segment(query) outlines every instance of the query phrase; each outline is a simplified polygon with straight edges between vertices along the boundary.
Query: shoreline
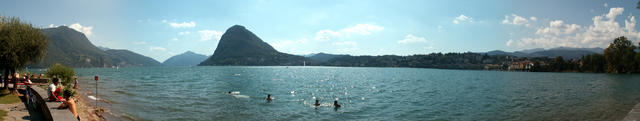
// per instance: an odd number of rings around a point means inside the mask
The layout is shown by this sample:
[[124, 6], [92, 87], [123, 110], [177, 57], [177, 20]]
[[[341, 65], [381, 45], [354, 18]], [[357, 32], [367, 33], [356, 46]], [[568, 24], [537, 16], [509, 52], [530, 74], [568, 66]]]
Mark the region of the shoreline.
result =
[[99, 121], [117, 120], [118, 121], [133, 121], [137, 119], [130, 116], [122, 115], [118, 115], [111, 111], [115, 110], [109, 106], [112, 102], [106, 99], [101, 98], [101, 96], [98, 97], [98, 107], [94, 99], [89, 98], [89, 96], [95, 96], [93, 91], [91, 87], [86, 83], [93, 81], [93, 77], [85, 76], [78, 76], [79, 85], [79, 89], [76, 89], [77, 94], [76, 96], [78, 107], [82, 107], [78, 109], [79, 114], [83, 120], [87, 119]]
[[[110, 116], [105, 116], [105, 109], [102, 107], [97, 107], [91, 104], [88, 100], [86, 96], [85, 97], [86, 93], [81, 87], [80, 89], [76, 89], [77, 94], [73, 97], [76, 101], [76, 108], [77, 112], [81, 119], [82, 120], [96, 121], [100, 121], [113, 120]], [[45, 84], [47, 83], [42, 83], [38, 85], [47, 85]], [[42, 87], [38, 86], [38, 89]], [[110, 118], [105, 118], [105, 117], [109, 117]], [[42, 89], [45, 90], [47, 89]]]

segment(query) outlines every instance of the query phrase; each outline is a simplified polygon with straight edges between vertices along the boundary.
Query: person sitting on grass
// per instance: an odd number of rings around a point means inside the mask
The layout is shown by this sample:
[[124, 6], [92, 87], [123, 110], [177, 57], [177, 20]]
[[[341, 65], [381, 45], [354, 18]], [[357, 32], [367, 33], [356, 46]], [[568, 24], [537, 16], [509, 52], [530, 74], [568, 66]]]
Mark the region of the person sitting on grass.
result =
[[66, 109], [68, 108], [72, 114], [73, 114], [76, 119], [80, 120], [80, 118], [76, 110], [76, 104], [74, 99], [70, 97], [73, 97], [72, 90], [68, 89], [63, 91], [64, 95], [63, 93], [65, 101], [57, 108], [60, 109]]
[[59, 85], [59, 79], [57, 78], [53, 78], [53, 83], [49, 85], [49, 89], [47, 90], [48, 92], [49, 97], [48, 98], [49, 101], [63, 101], [62, 97], [60, 97], [61, 91], [60, 93], [61, 89], [61, 86], [57, 86]]

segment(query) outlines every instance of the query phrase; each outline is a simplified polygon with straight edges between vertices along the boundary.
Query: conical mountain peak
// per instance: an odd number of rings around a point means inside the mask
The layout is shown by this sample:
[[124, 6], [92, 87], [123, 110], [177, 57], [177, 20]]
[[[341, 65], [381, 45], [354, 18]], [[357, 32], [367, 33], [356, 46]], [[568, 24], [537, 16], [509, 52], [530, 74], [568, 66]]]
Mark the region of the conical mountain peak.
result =
[[[244, 26], [238, 25], [234, 25], [226, 30], [226, 31], [222, 36], [213, 55], [206, 60], [199, 64], [202, 65], [291, 65], [294, 63], [302, 63], [305, 59], [304, 57], [287, 54], [279, 52], [272, 47], [272, 46], [265, 42], [253, 33], [245, 28]], [[293, 62], [294, 60], [300, 62]]]

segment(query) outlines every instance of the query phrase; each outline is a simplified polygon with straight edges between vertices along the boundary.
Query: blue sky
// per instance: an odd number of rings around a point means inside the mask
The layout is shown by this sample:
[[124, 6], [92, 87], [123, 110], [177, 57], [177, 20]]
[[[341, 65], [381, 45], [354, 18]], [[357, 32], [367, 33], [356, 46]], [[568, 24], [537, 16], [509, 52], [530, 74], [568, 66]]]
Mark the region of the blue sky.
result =
[[20, 1], [3, 1], [0, 5], [0, 16], [16, 16], [43, 28], [65, 25], [85, 33], [94, 45], [117, 49], [127, 49], [163, 61], [174, 55], [189, 51], [207, 55], [213, 54], [219, 38], [225, 30], [233, 25], [242, 25], [276, 48], [280, 51], [293, 54], [305, 54], [322, 52], [341, 54], [366, 55], [381, 55], [385, 54], [406, 55], [440, 52], [482, 52], [494, 50], [512, 51], [535, 48], [550, 48], [562, 46], [573, 47], [605, 47], [617, 36], [627, 36], [637, 45], [640, 34], [637, 30], [635, 17], [640, 10], [635, 8], [638, 1], [630, 0], [617, 0], [613, 1], [599, 0], [536, 0], [522, 1], [518, 0], [488, 1], [418, 0], [414, 1], [396, 0], [341, 0], [303, 1], [277, 0], [191, 1], [158, 1], [100, 0], [90, 1], [44, 0]]

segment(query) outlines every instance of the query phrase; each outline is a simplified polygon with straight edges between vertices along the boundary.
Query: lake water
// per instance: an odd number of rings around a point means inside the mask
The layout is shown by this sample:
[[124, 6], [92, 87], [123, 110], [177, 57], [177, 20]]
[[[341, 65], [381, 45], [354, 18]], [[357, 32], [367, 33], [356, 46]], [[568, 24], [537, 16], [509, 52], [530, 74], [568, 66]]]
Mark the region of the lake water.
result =
[[[410, 68], [361, 68], [339, 67], [237, 67], [138, 67], [114, 69], [102, 68], [76, 69], [77, 75], [84, 76], [81, 87], [93, 90], [95, 82], [86, 77], [100, 76], [99, 87], [99, 97], [111, 101], [102, 105], [111, 109], [113, 113], [141, 120], [617, 120], [622, 119], [635, 104], [640, 102], [640, 75], [624, 75], [577, 73], [544, 73], [430, 69]], [[331, 105], [336, 98], [343, 107], [336, 109]], [[271, 103], [264, 100], [267, 94], [271, 94], [275, 98]], [[317, 98], [323, 105], [319, 107], [311, 106]], [[238, 91], [240, 96], [227, 95], [227, 91]]]

